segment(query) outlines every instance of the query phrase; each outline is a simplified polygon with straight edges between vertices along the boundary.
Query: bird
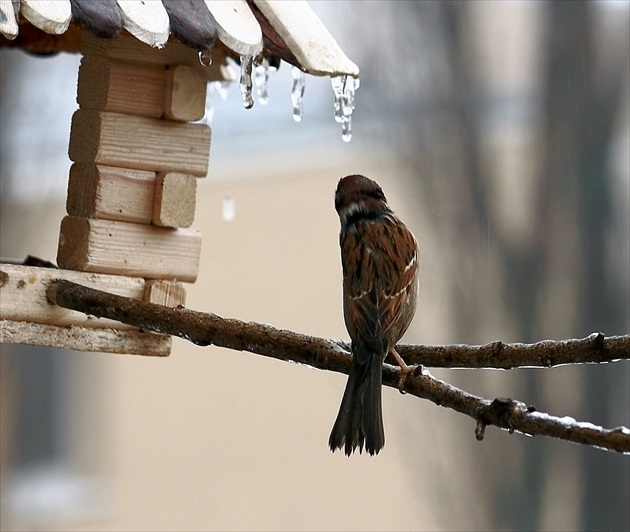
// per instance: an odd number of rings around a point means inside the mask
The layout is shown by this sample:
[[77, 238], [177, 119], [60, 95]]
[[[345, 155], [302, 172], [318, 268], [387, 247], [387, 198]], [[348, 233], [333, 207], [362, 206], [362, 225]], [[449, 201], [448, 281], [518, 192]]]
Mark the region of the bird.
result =
[[400, 366], [402, 380], [398, 382], [401, 391], [405, 376], [413, 369], [406, 365], [395, 349], [396, 344], [407, 330], [415, 314], [418, 290], [418, 244], [415, 237], [389, 206], [382, 189], [375, 181], [358, 174], [344, 177], [339, 181], [335, 196], [335, 207], [341, 222], [340, 244], [343, 280], [343, 310], [345, 324], [351, 339], [352, 364], [338, 414], [330, 435], [329, 444], [331, 451], [342, 449], [348, 457], [357, 449], [373, 455], [378, 454], [385, 444], [381, 398], [382, 364], [389, 353]]

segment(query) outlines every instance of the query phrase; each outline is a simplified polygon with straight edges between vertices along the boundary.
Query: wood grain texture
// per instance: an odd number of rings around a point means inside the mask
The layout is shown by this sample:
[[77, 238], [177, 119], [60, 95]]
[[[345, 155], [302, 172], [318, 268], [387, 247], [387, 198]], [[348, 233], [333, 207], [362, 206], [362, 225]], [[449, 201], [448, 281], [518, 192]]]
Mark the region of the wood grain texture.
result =
[[49, 347], [55, 347], [86, 352], [106, 352], [120, 354], [126, 354], [152, 356], [169, 356], [173, 340], [170, 336], [135, 330], [99, 329], [89, 328], [76, 325], [64, 326], [59, 326], [35, 323], [0, 320], [0, 343], [13, 343]]
[[208, 50], [212, 49], [217, 37], [216, 27], [213, 19], [204, 4], [203, 0], [162, 0], [164, 6], [169, 16], [171, 31], [182, 43], [199, 50]]
[[152, 223], [158, 226], [177, 228], [189, 227], [193, 223], [195, 214], [197, 181], [195, 177], [187, 174], [173, 173], [159, 173], [156, 178], [154, 198]]
[[161, 49], [154, 48], [138, 40], [130, 34], [124, 32], [118, 37], [114, 39], [103, 39], [95, 36], [88, 32], [84, 32], [81, 41], [81, 52], [85, 55], [97, 55], [125, 61], [142, 63], [167, 65], [171, 64], [194, 65], [200, 65], [197, 51], [175, 40], [171, 40]]
[[311, 74], [333, 76], [346, 75], [359, 76], [359, 67], [347, 57], [335, 40], [307, 2], [287, 2], [283, 0], [252, 0], [295, 57], [303, 69]]
[[238, 54], [243, 55], [255, 56], [262, 52], [262, 31], [246, 0], [204, 0], [207, 8], [215, 21], [219, 38], [226, 46]]
[[120, 34], [123, 26], [122, 15], [115, 0], [100, 0], [96, 2], [93, 0], [70, 0], [73, 19], [77, 24], [99, 37], [106, 38], [112, 38]]
[[116, 113], [80, 109], [73, 115], [69, 151], [70, 159], [76, 162], [89, 163], [142, 170], [186, 173], [201, 177], [207, 175], [210, 145], [210, 128], [204, 124], [181, 123], [163, 119], [140, 117]]
[[0, 31], [6, 38], [11, 40], [15, 39], [18, 35], [19, 30], [18, 25], [18, 15], [17, 11], [14, 7], [12, 0], [0, 0]]
[[163, 113], [166, 82], [166, 73], [164, 65], [157, 65], [133, 64], [92, 55], [83, 57], [80, 65], [78, 83], [77, 102], [82, 109], [97, 110], [160, 118]]
[[0, 319], [38, 323], [61, 326], [74, 325], [91, 328], [110, 328], [127, 329], [131, 327], [110, 320], [97, 318], [49, 304], [46, 297], [46, 288], [53, 279], [65, 279], [90, 287], [140, 300], [144, 298], [145, 283], [143, 279], [80, 272], [51, 268], [43, 268], [19, 265], [0, 264]]
[[141, 224], [66, 216], [61, 223], [57, 261], [60, 267], [73, 270], [114, 274], [151, 279], [162, 279], [195, 282], [198, 273], [201, 242], [201, 234], [193, 229], [173, 229]]
[[117, 0], [117, 3], [122, 13], [123, 23], [123, 27], [138, 39], [143, 42], [153, 47], [162, 48], [168, 39], [170, 31], [169, 20], [168, 15], [161, 1], [162, 0]]
[[98, 56], [131, 63], [151, 65], [185, 65], [198, 68], [201, 75], [208, 81], [219, 80], [231, 80], [235, 77], [226, 62], [226, 58], [230, 52], [219, 40], [212, 49], [212, 63], [208, 66], [203, 66], [200, 61], [198, 51], [188, 47], [175, 39], [171, 38], [162, 49], [157, 49], [139, 41], [129, 34], [124, 32], [115, 39], [105, 39], [99, 38], [87, 32], [82, 32], [81, 39], [81, 51], [84, 56]]
[[71, 8], [69, 0], [58, 0], [54, 1], [42, 0], [21, 0], [20, 6], [20, 10], [25, 19], [38, 28], [50, 34], [62, 34], [68, 29], [72, 17]]
[[153, 210], [156, 174], [152, 172], [88, 164], [76, 163], [71, 166], [68, 188], [67, 201], [66, 205], [68, 214], [78, 216], [150, 224], [153, 216]]
[[185, 304], [186, 298], [186, 290], [183, 284], [175, 281], [155, 280], [147, 280], [145, 286], [144, 301], [170, 307], [176, 307]]
[[204, 117], [205, 112], [207, 81], [199, 68], [183, 65], [168, 66], [166, 73], [166, 88], [164, 92], [164, 117], [172, 120], [183, 121], [197, 121]]

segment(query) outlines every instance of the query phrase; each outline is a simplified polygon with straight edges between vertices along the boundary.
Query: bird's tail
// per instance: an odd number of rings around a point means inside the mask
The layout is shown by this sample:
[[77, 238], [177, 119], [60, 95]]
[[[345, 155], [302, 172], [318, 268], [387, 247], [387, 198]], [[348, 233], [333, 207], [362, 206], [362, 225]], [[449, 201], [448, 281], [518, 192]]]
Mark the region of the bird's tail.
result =
[[329, 445], [332, 451], [343, 448], [348, 457], [357, 447], [361, 453], [364, 446], [367, 452], [372, 455], [377, 454], [384, 445], [385, 441], [382, 417], [381, 391], [382, 377], [382, 357], [372, 352], [367, 356], [363, 356], [359, 353], [353, 354], [353, 361], [337, 418], [333, 427], [329, 440]]

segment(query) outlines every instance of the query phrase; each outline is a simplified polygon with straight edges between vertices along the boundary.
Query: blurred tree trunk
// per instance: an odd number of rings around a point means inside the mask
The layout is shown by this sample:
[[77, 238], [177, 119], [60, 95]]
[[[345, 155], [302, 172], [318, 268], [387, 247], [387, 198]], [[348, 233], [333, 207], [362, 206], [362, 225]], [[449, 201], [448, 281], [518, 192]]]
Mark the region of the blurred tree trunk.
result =
[[[546, 108], [548, 152], [543, 171], [549, 181], [562, 172], [570, 177], [576, 206], [575, 222], [579, 239], [575, 260], [580, 262], [579, 280], [576, 285], [579, 311], [576, 317], [576, 331], [605, 331], [609, 334], [627, 332], [628, 318], [626, 305], [629, 297], [616, 285], [610, 262], [615, 251], [610, 249], [609, 238], [614, 222], [610, 160], [611, 141], [615, 132], [615, 117], [620, 106], [625, 74], [625, 60], [612, 49], [605, 58], [596, 48], [596, 27], [592, 4], [585, 2], [550, 2]], [[611, 530], [627, 529], [629, 525], [627, 504], [630, 499], [630, 468], [627, 460], [621, 461], [610, 455], [583, 448], [581, 454], [584, 465], [582, 527], [588, 531], [607, 526]], [[619, 390], [628, 389], [628, 377], [613, 366], [585, 370], [583, 382], [587, 418], [606, 425], [620, 425], [623, 416], [611, 416], [615, 408], [619, 409]]]
[[[623, 63], [605, 70], [600, 67], [595, 46], [595, 22], [592, 3], [578, 2], [549, 2], [545, 73], [542, 158], [538, 179], [537, 206], [533, 221], [534, 245], [522, 250], [495, 235], [489, 237], [499, 247], [506, 271], [505, 288], [511, 299], [510, 309], [516, 316], [522, 342], [566, 332], [577, 336], [598, 330], [611, 334], [624, 333], [623, 306], [629, 295], [620, 293], [608, 272], [607, 236], [614, 222], [611, 198], [611, 176], [608, 163], [609, 148], [614, 131], [614, 120], [624, 79]], [[452, 36], [450, 51], [453, 76], [459, 86], [468, 87], [468, 97], [460, 97], [456, 109], [460, 118], [466, 172], [472, 188], [469, 203], [474, 215], [462, 229], [470, 236], [483, 234], [484, 223], [492, 214], [487, 204], [488, 193], [484, 185], [479, 142], [482, 132], [475, 117], [475, 85], [469, 72], [474, 63], [465, 60], [469, 43], [462, 36], [467, 7], [458, 3], [444, 3], [446, 29]], [[620, 464], [617, 457], [584, 449], [579, 452], [584, 463], [582, 527], [595, 530], [606, 524], [613, 529], [624, 529], [623, 509], [629, 500], [627, 463]], [[529, 493], [528, 497], [513, 497], [509, 514], [512, 528], [535, 529], [543, 525], [542, 506], [544, 471], [552, 471], [551, 457], [537, 446], [526, 447], [527, 463], [518, 493]], [[582, 384], [588, 418], [604, 424], [616, 424], [609, 415], [614, 406], [611, 392], [625, 386], [616, 376], [617, 368], [583, 369]], [[539, 374], [528, 372], [523, 375], [527, 381], [527, 400], [537, 403], [541, 398]], [[564, 302], [564, 317], [555, 316], [554, 331], [545, 322], [544, 317], [554, 313], [550, 308], [555, 300]], [[570, 283], [571, 298], [561, 292], [564, 281]], [[559, 278], [558, 272], [571, 272], [570, 280]]]
[[[628, 294], [615, 276], [626, 275], [611, 251], [611, 230], [618, 224], [613, 207], [613, 175], [608, 164], [616, 117], [627, 73], [627, 45], [618, 26], [604, 43], [596, 9], [603, 8], [589, 2], [571, 1], [528, 4], [541, 27], [541, 40], [524, 44], [539, 52], [542, 66], [525, 94], [503, 93], [498, 96], [521, 105], [534, 117], [512, 126], [533, 129], [534, 134], [521, 141], [518, 179], [532, 189], [524, 231], [516, 240], [506, 228], [495, 203], [528, 201], [513, 187], [497, 191], [496, 184], [510, 177], [497, 172], [496, 160], [506, 145], [491, 136], [487, 110], [496, 110], [492, 82], [483, 78], [485, 60], [478, 47], [480, 16], [486, 20], [500, 3], [444, 1], [440, 2], [396, 2], [375, 17], [372, 37], [358, 61], [362, 66], [362, 104], [389, 126], [386, 141], [407, 160], [418, 189], [418, 203], [444, 215], [431, 228], [448, 268], [450, 297], [449, 320], [453, 342], [478, 343], [499, 339], [528, 342], [549, 338], [582, 337], [594, 331], [615, 334], [628, 333]], [[476, 496], [481, 507], [492, 510], [496, 529], [531, 530], [543, 528], [628, 529], [629, 461], [609, 453], [534, 439], [506, 440], [492, 453], [472, 449], [467, 459], [476, 461], [477, 472], [484, 482]], [[512, 384], [516, 398], [569, 415], [576, 410], [580, 417], [609, 427], [628, 423], [627, 393], [629, 377], [617, 364], [544, 371], [522, 370], [501, 378]], [[449, 373], [448, 380], [468, 390], [486, 389], [491, 378], [482, 372]], [[398, 57], [380, 53], [383, 43], [393, 43]], [[497, 467], [507, 470], [495, 477], [487, 472]], [[496, 17], [492, 24], [516, 23]], [[628, 17], [628, 9], [619, 9], [620, 16]], [[506, 44], [497, 39], [496, 48]]]
[[[503, 288], [508, 297], [508, 312], [514, 316], [519, 340], [528, 342], [547, 337], [578, 336], [601, 330], [607, 334], [627, 333], [627, 297], [614, 283], [607, 237], [614, 225], [609, 154], [625, 73], [623, 57], [605, 57], [611, 65], [603, 69], [595, 45], [596, 26], [592, 3], [578, 1], [545, 3], [547, 30], [542, 126], [535, 212], [531, 218], [532, 245], [524, 247], [504, 238], [494, 229], [500, 223], [493, 218], [488, 170], [484, 167], [483, 128], [480, 118], [481, 89], [475, 82], [476, 63], [471, 53], [470, 24], [471, 3], [449, 2], [441, 3], [450, 76], [458, 97], [450, 103], [459, 125], [456, 144], [461, 146], [463, 173], [448, 176], [456, 181], [460, 216], [453, 222], [462, 242], [473, 243], [478, 252], [490, 241], [496, 247], [504, 276]], [[627, 512], [629, 467], [617, 457], [589, 449], [571, 450], [584, 463], [582, 483], [581, 527], [593, 530], [605, 525], [613, 529], [628, 528]], [[537, 442], [524, 447], [526, 468], [513, 486], [498, 486], [492, 499], [506, 503], [496, 505], [498, 522], [513, 529], [534, 530], [544, 525], [544, 486], [557, 458]], [[628, 421], [623, 416], [612, 419], [610, 414], [619, 403], [618, 390], [628, 388], [628, 378], [613, 367], [584, 368], [574, 386], [583, 386], [585, 417], [611, 427]], [[453, 299], [457, 301], [456, 329], [464, 340], [482, 317], [473, 311], [482, 299], [481, 288], [454, 286]], [[542, 400], [545, 382], [537, 372], [524, 372], [526, 400], [536, 404]]]
[[[596, 27], [592, 4], [588, 2], [548, 2], [546, 56], [543, 109], [542, 158], [537, 180], [536, 211], [532, 219], [533, 246], [519, 247], [492, 230], [496, 227], [489, 204], [488, 181], [484, 177], [482, 138], [483, 133], [479, 118], [479, 90], [474, 81], [475, 62], [470, 60], [471, 41], [466, 35], [471, 4], [448, 2], [442, 4], [446, 35], [450, 36], [448, 51], [453, 82], [467, 91], [460, 91], [454, 109], [459, 119], [462, 153], [470, 193], [464, 208], [470, 215], [459, 220], [458, 233], [482, 245], [485, 238], [496, 246], [505, 276], [504, 289], [509, 296], [508, 311], [515, 316], [520, 340], [528, 342], [550, 336], [581, 335], [594, 331], [616, 334], [627, 332], [627, 315], [623, 309], [629, 298], [612, 283], [608, 236], [614, 224], [609, 153], [625, 75], [623, 56], [605, 58], [612, 66], [602, 68], [602, 53], [596, 49]], [[606, 525], [613, 529], [628, 527], [627, 512], [629, 470], [627, 461], [589, 449], [579, 449], [579, 459], [583, 462], [581, 527], [593, 530]], [[513, 528], [538, 530], [544, 523], [543, 485], [553, 466], [554, 455], [543, 453], [539, 445], [529, 445], [524, 448], [526, 465], [517, 485], [511, 486], [509, 504], [497, 508], [499, 521]], [[622, 419], [609, 416], [620, 396], [613, 392], [628, 386], [615, 367], [582, 369], [581, 383], [587, 418], [608, 425], [620, 424]], [[465, 338], [473, 323], [471, 310], [480, 299], [469, 292], [469, 305], [458, 305], [460, 333]], [[542, 399], [540, 373], [526, 372], [526, 400], [535, 404]], [[505, 485], [497, 490], [495, 501], [504, 498]], [[552, 308], [562, 301], [561, 314]], [[551, 315], [554, 321], [553, 328], [547, 322]]]

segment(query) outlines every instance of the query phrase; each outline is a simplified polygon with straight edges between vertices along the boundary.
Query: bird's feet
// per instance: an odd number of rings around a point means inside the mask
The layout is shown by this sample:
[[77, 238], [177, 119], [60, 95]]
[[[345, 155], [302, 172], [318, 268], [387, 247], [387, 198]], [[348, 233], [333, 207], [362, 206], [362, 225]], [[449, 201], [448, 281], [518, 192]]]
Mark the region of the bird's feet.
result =
[[414, 366], [408, 366], [405, 362], [395, 349], [396, 348], [391, 348], [389, 353], [392, 357], [396, 361], [400, 368], [399, 376], [397, 382], [397, 387], [402, 394], [406, 393], [404, 389], [404, 386], [407, 376], [411, 374], [414, 370]]

